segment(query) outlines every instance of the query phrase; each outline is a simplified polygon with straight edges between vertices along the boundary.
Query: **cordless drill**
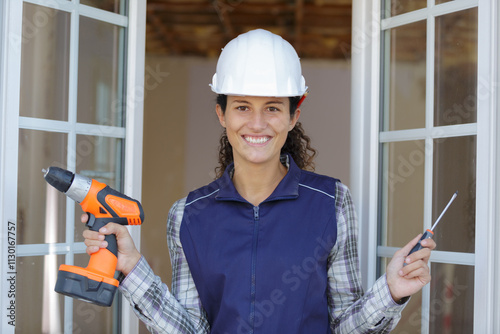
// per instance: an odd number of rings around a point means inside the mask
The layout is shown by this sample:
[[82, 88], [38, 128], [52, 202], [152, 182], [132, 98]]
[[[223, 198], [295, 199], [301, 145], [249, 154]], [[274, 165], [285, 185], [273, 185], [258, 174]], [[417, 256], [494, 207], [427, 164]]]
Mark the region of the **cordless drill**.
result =
[[[111, 188], [105, 184], [78, 174], [56, 167], [49, 167], [48, 170], [43, 170], [45, 180], [52, 186], [80, 204], [83, 210], [88, 216], [87, 226], [93, 231], [97, 231], [110, 222], [126, 225], [141, 225], [144, 220], [144, 213], [140, 202], [129, 197]], [[62, 264], [59, 268], [55, 291], [62, 294], [103, 306], [110, 306], [112, 302], [119, 283], [114, 277], [117, 263], [117, 246], [116, 235], [105, 235], [108, 246], [91, 255], [87, 268]]]

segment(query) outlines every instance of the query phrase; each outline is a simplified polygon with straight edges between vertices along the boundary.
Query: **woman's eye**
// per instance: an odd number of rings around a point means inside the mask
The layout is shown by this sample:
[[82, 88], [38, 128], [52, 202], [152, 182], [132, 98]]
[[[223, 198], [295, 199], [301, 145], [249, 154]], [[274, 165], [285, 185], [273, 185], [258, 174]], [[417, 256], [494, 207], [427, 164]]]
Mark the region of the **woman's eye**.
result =
[[275, 107], [268, 107], [268, 111], [272, 112], [276, 112], [280, 110], [279, 109]]
[[236, 109], [240, 111], [247, 111], [249, 108], [246, 106], [238, 106]]

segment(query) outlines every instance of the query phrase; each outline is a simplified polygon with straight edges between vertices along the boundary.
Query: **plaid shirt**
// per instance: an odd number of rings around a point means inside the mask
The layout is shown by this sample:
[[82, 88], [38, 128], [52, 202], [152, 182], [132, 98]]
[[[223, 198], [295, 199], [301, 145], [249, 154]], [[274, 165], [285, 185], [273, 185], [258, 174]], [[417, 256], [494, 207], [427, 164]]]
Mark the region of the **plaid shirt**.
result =
[[[338, 181], [336, 191], [337, 241], [329, 254], [328, 263], [329, 286], [328, 293], [330, 326], [333, 333], [388, 333], [396, 326], [405, 305], [400, 305], [394, 302], [390, 294], [385, 275], [379, 278], [372, 287], [364, 295], [360, 277], [357, 250], [357, 221], [349, 189]], [[187, 263], [180, 241], [179, 234], [185, 203], [185, 198], [176, 202], [170, 210], [167, 225], [167, 238], [173, 270], [173, 280], [171, 292], [154, 273], [143, 257], [120, 284], [120, 290], [129, 301], [140, 320], [144, 322], [153, 333], [210, 333], [210, 327]]]

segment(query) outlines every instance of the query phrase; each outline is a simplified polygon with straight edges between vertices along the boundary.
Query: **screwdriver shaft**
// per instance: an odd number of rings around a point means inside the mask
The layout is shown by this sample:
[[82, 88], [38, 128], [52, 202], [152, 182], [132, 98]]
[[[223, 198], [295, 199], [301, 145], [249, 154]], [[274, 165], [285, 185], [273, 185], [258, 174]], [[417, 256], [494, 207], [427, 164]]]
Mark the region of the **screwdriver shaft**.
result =
[[[418, 242], [411, 250], [408, 254], [407, 256], [423, 248], [421, 244], [421, 241], [425, 239], [432, 238], [434, 234], [433, 231], [436, 226], [439, 222], [453, 201], [454, 201], [458, 194], [458, 189], [453, 195], [452, 197], [437, 219], [436, 221], [431, 228], [426, 230], [419, 241]], [[406, 262], [402, 265], [406, 267]]]
[[448, 203], [441, 213], [439, 217], [437, 219], [433, 225], [430, 230], [433, 231], [436, 226], [439, 222], [453, 201], [454, 201], [458, 194], [458, 189], [453, 195]]

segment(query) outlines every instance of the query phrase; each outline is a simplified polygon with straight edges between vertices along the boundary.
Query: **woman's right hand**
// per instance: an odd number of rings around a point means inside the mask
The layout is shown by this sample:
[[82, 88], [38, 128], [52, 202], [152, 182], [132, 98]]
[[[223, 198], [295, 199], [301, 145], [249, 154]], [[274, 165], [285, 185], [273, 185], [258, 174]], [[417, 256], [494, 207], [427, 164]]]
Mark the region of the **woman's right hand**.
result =
[[[105, 235], [115, 234], [117, 240], [118, 252], [118, 260], [116, 270], [120, 271], [126, 276], [133, 269], [142, 256], [136, 248], [132, 238], [129, 233], [127, 228], [122, 225], [114, 223], [109, 223], [97, 231], [86, 230], [83, 232], [84, 242], [87, 247], [86, 251], [90, 256], [101, 248], [107, 248], [107, 243], [105, 240]], [[84, 213], [81, 217], [82, 224], [88, 222], [88, 215]]]

